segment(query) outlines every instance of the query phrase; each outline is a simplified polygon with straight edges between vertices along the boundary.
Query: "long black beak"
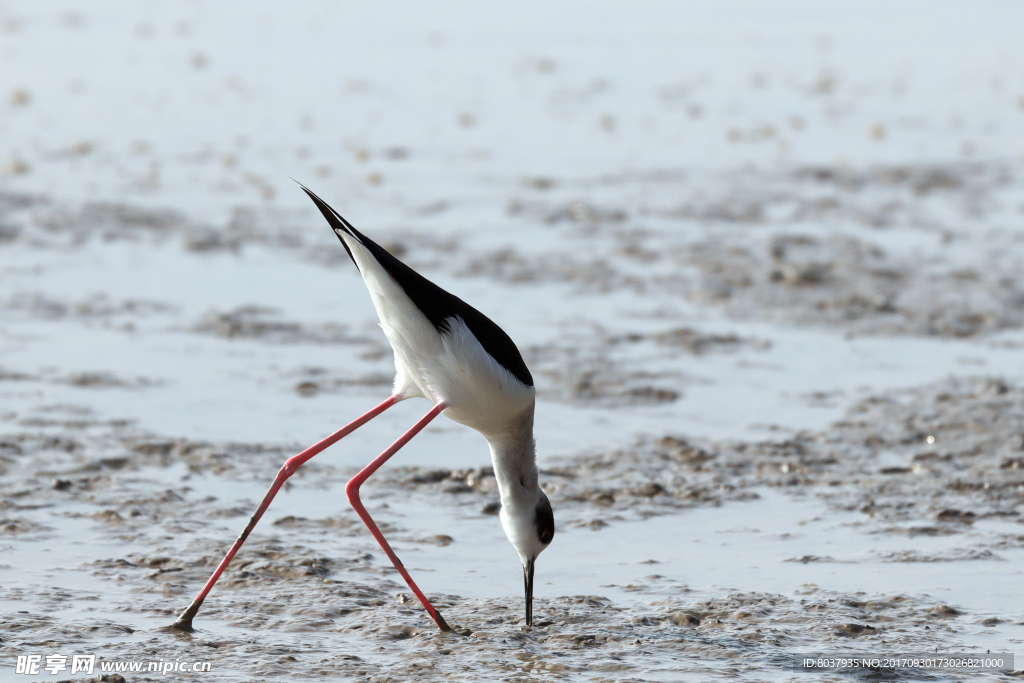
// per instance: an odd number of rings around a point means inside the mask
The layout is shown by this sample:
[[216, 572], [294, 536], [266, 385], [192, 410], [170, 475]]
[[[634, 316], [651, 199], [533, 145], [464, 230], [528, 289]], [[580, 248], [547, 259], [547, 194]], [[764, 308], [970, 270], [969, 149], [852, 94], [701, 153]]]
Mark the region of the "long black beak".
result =
[[533, 599], [534, 575], [535, 558], [531, 558], [524, 566], [524, 582], [525, 594], [526, 616], [526, 625], [532, 628], [533, 620], [533, 607], [532, 603]]

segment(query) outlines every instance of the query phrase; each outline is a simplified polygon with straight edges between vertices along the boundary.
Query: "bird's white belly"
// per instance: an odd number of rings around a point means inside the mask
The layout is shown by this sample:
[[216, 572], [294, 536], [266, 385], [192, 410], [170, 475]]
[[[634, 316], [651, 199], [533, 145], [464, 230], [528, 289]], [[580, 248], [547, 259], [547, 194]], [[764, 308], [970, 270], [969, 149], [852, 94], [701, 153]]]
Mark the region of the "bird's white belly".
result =
[[349, 244], [369, 290], [383, 329], [394, 351], [396, 368], [395, 393], [405, 398], [421, 396], [435, 403], [443, 400], [448, 406], [444, 413], [450, 418], [486, 435], [500, 432], [534, 402], [534, 387], [524, 385], [490, 356], [465, 324], [459, 318], [449, 318], [449, 330], [440, 333], [405, 293], [399, 284], [377, 264], [363, 247], [353, 240]]
[[465, 324], [460, 319], [449, 319], [449, 331], [439, 335], [441, 350], [437, 356], [425, 360], [422, 369], [422, 377], [439, 399], [444, 400], [449, 407], [445, 412], [451, 419], [471, 427], [486, 435], [502, 432], [535, 401], [535, 389], [522, 383], [490, 356]]
[[[381, 323], [395, 351], [396, 377], [396, 392], [405, 397], [422, 396], [435, 403], [443, 400], [447, 406], [445, 413], [449, 418], [473, 428], [485, 435], [501, 432], [534, 401], [535, 388], [525, 386], [489, 355], [465, 324], [460, 319], [450, 319], [450, 329], [441, 334], [420, 314], [423, 323], [410, 326], [407, 320], [401, 328]], [[408, 333], [410, 329], [417, 330], [413, 336]]]

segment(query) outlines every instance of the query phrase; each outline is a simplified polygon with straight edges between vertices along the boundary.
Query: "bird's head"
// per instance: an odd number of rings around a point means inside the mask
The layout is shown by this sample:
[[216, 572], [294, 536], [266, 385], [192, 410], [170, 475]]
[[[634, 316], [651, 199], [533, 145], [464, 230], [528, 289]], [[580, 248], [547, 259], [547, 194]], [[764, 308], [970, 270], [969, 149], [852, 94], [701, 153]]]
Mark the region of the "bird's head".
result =
[[552, 541], [555, 529], [552, 507], [545, 493], [537, 486], [535, 495], [529, 500], [508, 504], [503, 504], [500, 517], [506, 534], [519, 554], [523, 567], [526, 604], [526, 625], [532, 626], [533, 617], [532, 606], [535, 561], [537, 557]]

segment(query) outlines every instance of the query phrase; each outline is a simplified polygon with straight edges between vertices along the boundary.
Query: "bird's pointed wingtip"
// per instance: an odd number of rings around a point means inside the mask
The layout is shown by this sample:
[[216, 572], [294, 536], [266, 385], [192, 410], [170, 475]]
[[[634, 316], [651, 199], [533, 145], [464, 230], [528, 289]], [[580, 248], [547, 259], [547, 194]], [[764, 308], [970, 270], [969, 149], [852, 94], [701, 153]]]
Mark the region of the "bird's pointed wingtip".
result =
[[288, 176], [288, 178], [297, 184], [307, 195], [316, 200], [319, 200], [319, 197], [314, 194], [310, 189], [301, 182], [294, 178], [295, 177]]
[[354, 263], [356, 262], [349, 246], [345, 241], [345, 235], [355, 238], [359, 242], [363, 242], [363, 237], [335, 210], [311, 190], [295, 179], [291, 177], [307, 195], [312, 200], [340, 240]]
[[335, 219], [340, 219], [345, 227], [350, 227], [344, 223], [340, 215], [314, 192], [297, 180], [290, 178], [310, 197], [330, 223], [332, 223], [332, 228]]

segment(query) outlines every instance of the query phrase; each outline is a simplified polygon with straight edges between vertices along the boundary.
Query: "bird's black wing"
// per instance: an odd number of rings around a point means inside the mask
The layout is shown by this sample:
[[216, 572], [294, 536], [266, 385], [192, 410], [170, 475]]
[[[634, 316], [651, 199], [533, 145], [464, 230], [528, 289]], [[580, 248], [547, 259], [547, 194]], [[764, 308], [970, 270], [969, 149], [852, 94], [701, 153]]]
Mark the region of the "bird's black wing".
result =
[[[358, 240], [403, 289], [413, 302], [424, 314], [439, 333], [449, 332], [449, 319], [456, 318], [461, 319], [488, 353], [520, 382], [527, 386], [533, 386], [533, 379], [516, 345], [500, 327], [473, 307], [428, 280], [358, 231], [345, 219], [310, 190], [300, 184], [302, 188], [313, 201], [335, 231], [342, 231]], [[341, 240], [351, 258], [353, 254]]]

